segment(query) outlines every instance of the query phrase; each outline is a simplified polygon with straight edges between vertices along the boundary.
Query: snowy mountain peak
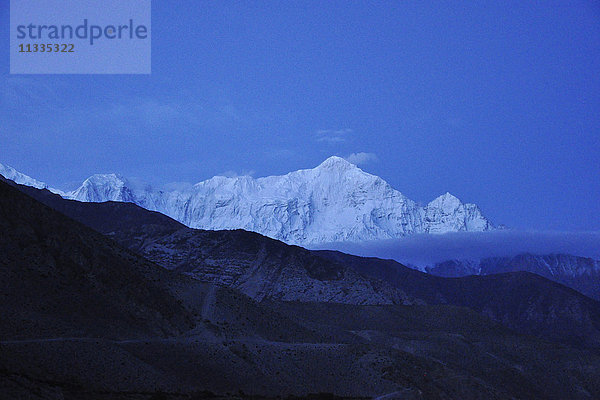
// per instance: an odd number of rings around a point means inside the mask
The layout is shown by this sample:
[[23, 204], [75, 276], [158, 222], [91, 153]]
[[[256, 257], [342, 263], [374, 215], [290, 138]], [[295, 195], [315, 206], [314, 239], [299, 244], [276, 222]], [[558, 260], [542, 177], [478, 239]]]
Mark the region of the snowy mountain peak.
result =
[[429, 203], [425, 208], [425, 221], [429, 224], [427, 233], [443, 233], [461, 231], [486, 231], [494, 228], [492, 225], [482, 214], [478, 206], [474, 204], [464, 204], [456, 197], [447, 191], [444, 195], [440, 196]]
[[112, 173], [108, 173], [110, 174], [95, 174], [86, 179], [84, 182], [109, 182], [113, 183], [115, 182], [121, 184], [126, 182], [126, 178], [118, 174]]
[[442, 195], [435, 199], [433, 200], [452, 201], [456, 201], [460, 202], [460, 201], [457, 197], [453, 195], [449, 192], [446, 192], [446, 193]]
[[328, 158], [318, 166], [314, 169], [323, 170], [321, 169], [337, 170], [360, 169], [356, 166], [345, 159], [341, 157], [337, 156], [332, 156]]
[[45, 183], [37, 180], [33, 178], [18, 171], [11, 167], [6, 165], [0, 164], [0, 173], [3, 177], [12, 181], [18, 184], [34, 187], [40, 189], [46, 189], [59, 195], [64, 196], [65, 194], [63, 191], [50, 187]]
[[432, 208], [441, 208], [448, 212], [454, 210], [462, 205], [462, 203], [457, 197], [453, 195], [448, 192], [438, 197], [429, 203], [427, 207]]
[[68, 194], [69, 197], [82, 201], [91, 202], [116, 201], [131, 202], [135, 202], [135, 198], [130, 187], [129, 188], [127, 179], [119, 175], [113, 173], [111, 174], [96, 174], [86, 179], [78, 189]]
[[120, 175], [112, 173], [108, 174], [97, 174], [93, 175], [88, 178], [83, 182], [82, 186], [88, 186], [95, 185], [117, 187], [122, 187], [127, 185], [127, 179]]
[[48, 187], [47, 184], [43, 183], [15, 170], [14, 168], [0, 164], [0, 175], [4, 176], [7, 179], [14, 181], [15, 183], [33, 187], [40, 189], [44, 189]]
[[[494, 229], [476, 205], [463, 203], [450, 193], [444, 194], [423, 207], [405, 196], [379, 177], [366, 172], [341, 157], [333, 156], [314, 168], [295, 171], [281, 176], [271, 176], [255, 179], [249, 176], [230, 177], [218, 176], [193, 185], [161, 191], [116, 174], [104, 174], [91, 176], [76, 190], [62, 195], [67, 198], [88, 202], [116, 201], [131, 202], [150, 210], [161, 212], [193, 228], [216, 230], [225, 229], [245, 229], [293, 244], [307, 245], [330, 242], [388, 239], [419, 233], [440, 233], [462, 231], [482, 231]], [[30, 180], [32, 186], [39, 183]]]

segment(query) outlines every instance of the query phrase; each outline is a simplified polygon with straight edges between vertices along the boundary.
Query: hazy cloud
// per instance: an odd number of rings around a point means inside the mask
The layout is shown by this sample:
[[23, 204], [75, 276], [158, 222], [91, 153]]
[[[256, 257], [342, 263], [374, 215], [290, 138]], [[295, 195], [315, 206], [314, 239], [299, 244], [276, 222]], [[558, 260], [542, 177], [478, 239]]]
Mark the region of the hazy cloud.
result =
[[24, 107], [33, 107], [48, 106], [51, 108], [56, 108], [54, 101], [61, 87], [61, 81], [56, 81], [56, 88], [50, 85], [43, 79], [37, 77], [25, 76], [18, 76], [12, 75], [3, 79], [0, 88], [0, 100], [5, 106]]
[[297, 152], [286, 148], [266, 148], [263, 152], [263, 157], [269, 158], [277, 160], [286, 160], [297, 157]]
[[357, 165], [363, 164], [367, 164], [373, 162], [378, 162], [379, 160], [376, 154], [375, 153], [359, 152], [357, 153], [353, 153], [345, 157], [346, 160], [351, 163]]
[[432, 265], [437, 262], [455, 259], [478, 259], [488, 257], [495, 257], [512, 256], [523, 253], [540, 254], [540, 255], [562, 253], [600, 259], [600, 232], [543, 232], [500, 230], [487, 232], [462, 232], [437, 235], [431, 234], [412, 235], [404, 238], [356, 243], [338, 243], [319, 245], [318, 249], [331, 249], [362, 256], [370, 256], [388, 259], [393, 259], [402, 263], [423, 266]]
[[343, 142], [347, 141], [349, 136], [353, 133], [353, 129], [349, 129], [325, 129], [319, 130], [315, 132], [315, 137], [318, 142], [337, 143]]
[[163, 190], [168, 191], [181, 191], [181, 192], [190, 190], [193, 188], [193, 184], [192, 184], [188, 182], [169, 182], [171, 183], [164, 184], [162, 187]]
[[175, 101], [160, 101], [156, 99], [148, 98], [136, 98], [136, 100], [119, 103], [111, 104], [104, 113], [96, 109], [93, 115], [101, 115], [106, 121], [123, 123], [124, 121], [137, 126], [143, 126], [147, 128], [164, 128], [170, 126], [175, 122], [180, 122], [192, 125], [196, 125], [198, 121], [196, 116], [201, 112], [201, 106], [191, 103], [186, 104]]

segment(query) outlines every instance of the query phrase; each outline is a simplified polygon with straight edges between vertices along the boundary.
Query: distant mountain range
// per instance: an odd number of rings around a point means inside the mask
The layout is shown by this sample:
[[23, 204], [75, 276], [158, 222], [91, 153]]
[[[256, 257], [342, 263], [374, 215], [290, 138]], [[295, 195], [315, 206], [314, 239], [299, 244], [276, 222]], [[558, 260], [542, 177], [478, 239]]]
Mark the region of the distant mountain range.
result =
[[[272, 176], [256, 179], [249, 176], [229, 177], [217, 176], [194, 185], [188, 189], [170, 191], [158, 190], [148, 185], [136, 184], [121, 176], [113, 174], [94, 175], [87, 179], [75, 191], [65, 192], [50, 188], [54, 192], [66, 198], [87, 202], [117, 201], [134, 203], [146, 209], [161, 212], [192, 228], [217, 230], [226, 229], [244, 229], [292, 244], [304, 245], [329, 242], [360, 241], [395, 238], [418, 233], [440, 233], [464, 231], [485, 231], [496, 229], [475, 204], [465, 204], [448, 192], [424, 206], [409, 199], [379, 177], [369, 174], [342, 158], [333, 156], [313, 169], [295, 171], [282, 176]], [[45, 184], [0, 164], [0, 174], [18, 183], [39, 188], [47, 188]]]
[[434, 275], [445, 277], [461, 277], [471, 275], [487, 275], [510, 272], [521, 271], [531, 272], [571, 287], [592, 298], [600, 300], [600, 261], [585, 257], [563, 254], [540, 255], [526, 254], [522, 254], [511, 257], [491, 257], [478, 260], [451, 260], [435, 264], [431, 267], [427, 267], [426, 271]]

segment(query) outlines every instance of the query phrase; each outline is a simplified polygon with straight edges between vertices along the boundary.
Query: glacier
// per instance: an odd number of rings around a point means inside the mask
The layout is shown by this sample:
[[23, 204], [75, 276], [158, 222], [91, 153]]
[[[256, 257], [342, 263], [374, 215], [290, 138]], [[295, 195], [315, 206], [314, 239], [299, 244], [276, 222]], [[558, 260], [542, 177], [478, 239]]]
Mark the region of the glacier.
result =
[[[116, 174], [100, 174], [89, 177], [74, 191], [66, 192], [50, 189], [66, 198], [86, 202], [120, 201], [134, 203], [144, 208], [165, 214], [192, 228], [213, 230], [242, 229], [253, 231], [289, 244], [306, 245], [336, 242], [354, 242], [396, 238], [419, 233], [441, 234], [449, 232], [494, 230], [494, 226], [481, 212], [477, 205], [464, 203], [448, 192], [423, 206], [405, 196], [379, 177], [368, 173], [341, 157], [332, 156], [313, 169], [298, 170], [285, 175], [256, 178], [245, 176], [230, 177], [216, 176], [182, 190], [162, 190], [138, 183]], [[22, 184], [38, 187], [46, 185], [22, 174], [11, 173], [6, 178], [17, 177]]]

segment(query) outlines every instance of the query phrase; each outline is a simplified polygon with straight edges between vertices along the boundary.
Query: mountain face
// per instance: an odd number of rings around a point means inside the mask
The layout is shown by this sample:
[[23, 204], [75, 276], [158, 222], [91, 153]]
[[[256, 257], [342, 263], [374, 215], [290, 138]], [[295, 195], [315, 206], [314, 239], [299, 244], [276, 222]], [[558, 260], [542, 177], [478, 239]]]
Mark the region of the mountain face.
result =
[[183, 273], [203, 282], [234, 288], [256, 300], [275, 299], [289, 301], [321, 301], [351, 304], [411, 304], [415, 301], [409, 298], [399, 289], [376, 279], [368, 279], [349, 268], [315, 256], [310, 251], [253, 233], [240, 230], [232, 231], [208, 231], [189, 228], [162, 214], [143, 209], [131, 203], [117, 202], [89, 203], [63, 199], [57, 195], [20, 185], [21, 190], [51, 207], [110, 237], [117, 242], [167, 269]]
[[563, 254], [541, 255], [523, 254], [512, 257], [494, 257], [477, 260], [451, 260], [439, 263], [425, 269], [431, 274], [444, 277], [460, 277], [470, 275], [488, 275], [507, 272], [525, 271], [537, 274], [575, 289], [586, 295], [600, 301], [600, 261], [589, 258]]
[[162, 266], [187, 274], [201, 281], [233, 288], [258, 301], [270, 300], [337, 303], [367, 305], [403, 304], [407, 305], [422, 302], [408, 297], [402, 290], [377, 279], [368, 278], [345, 266], [315, 256], [308, 250], [283, 243], [254, 233], [240, 230], [232, 231], [208, 231], [188, 228], [158, 235], [154, 229], [115, 232], [111, 237]]
[[584, 344], [600, 348], [600, 303], [572, 289], [533, 273], [523, 271], [498, 273], [492, 275], [446, 278], [424, 273], [404, 266], [396, 261], [354, 256], [335, 251], [322, 250], [314, 252], [320, 256], [352, 268], [361, 274], [382, 280], [392, 285], [403, 289], [407, 296], [418, 298], [428, 304], [449, 304], [470, 308], [521, 333], [577, 344]]
[[[348, 241], [359, 241], [396, 238], [417, 233], [441, 233], [461, 231], [483, 231], [495, 229], [475, 204], [462, 204], [458, 199], [447, 192], [423, 207], [409, 199], [380, 178], [367, 173], [340, 157], [330, 157], [316, 168], [292, 172], [282, 176], [272, 176], [255, 179], [249, 176], [229, 177], [217, 176], [181, 191], [163, 191], [135, 183], [115, 174], [95, 175], [89, 178], [76, 190], [62, 194], [66, 198], [87, 202], [121, 201], [134, 203], [144, 208], [163, 213], [190, 227], [209, 230], [242, 229], [255, 232], [292, 244], [309, 244]], [[35, 181], [34, 187], [44, 187], [41, 183]], [[29, 184], [25, 178], [16, 183]], [[16, 175], [12, 172], [7, 178]]]
[[410, 269], [395, 261], [358, 257], [332, 251], [311, 251], [245, 231], [207, 231], [188, 228], [164, 215], [145, 210], [133, 204], [117, 202], [85, 203], [64, 199], [47, 191], [21, 186], [21, 190], [61, 212], [103, 233], [122, 245], [167, 269], [193, 276], [197, 280], [236, 289], [258, 301], [269, 301], [273, 300], [371, 305], [411, 304], [452, 305], [470, 308], [519, 332], [571, 343], [585, 343], [595, 347], [600, 346], [600, 304], [573, 290], [531, 273], [513, 272], [490, 276], [473, 276], [453, 279], [443, 278]]
[[3, 338], [19, 339], [38, 334], [59, 336], [71, 334], [75, 331], [82, 335], [92, 336], [102, 334], [120, 337], [148, 334], [171, 333], [189, 329], [191, 324], [191, 314], [180, 305], [169, 288], [162, 282], [168, 281], [173, 274], [126, 250], [104, 236], [35, 201], [0, 180], [0, 288], [3, 297], [0, 321], [0, 334]]
[[[0, 174], [7, 179], [12, 181], [18, 184], [29, 186], [40, 189], [44, 189], [48, 188], [48, 185], [19, 172], [11, 167], [0, 164]], [[61, 194], [60, 190], [50, 189], [54, 192]]]
[[[190, 229], [166, 216], [123, 202], [85, 203], [64, 199], [45, 190], [11, 184], [0, 179], [0, 318], [0, 398], [54, 400], [97, 399], [207, 399], [345, 398], [476, 399], [600, 399], [600, 357], [597, 352], [598, 302], [530, 273], [508, 273], [492, 277], [442, 278], [414, 271], [389, 261], [356, 257], [340, 253], [309, 251], [245, 231], [208, 232]], [[358, 277], [363, 269], [426, 299], [430, 305], [379, 305], [341, 304], [324, 296], [320, 301], [290, 302], [276, 296], [265, 296], [260, 303], [227, 286], [208, 284], [188, 275], [195, 265], [215, 261], [211, 274], [228, 278], [231, 264], [252, 260], [251, 270], [268, 270], [276, 273], [264, 277], [270, 283], [288, 264], [325, 283], [351, 268]], [[517, 333], [527, 328], [541, 338], [557, 338], [561, 345]], [[133, 251], [134, 247], [168, 267], [163, 269]], [[566, 334], [588, 338], [570, 346]], [[169, 255], [170, 245], [181, 257]], [[590, 343], [595, 348], [580, 348]]]

